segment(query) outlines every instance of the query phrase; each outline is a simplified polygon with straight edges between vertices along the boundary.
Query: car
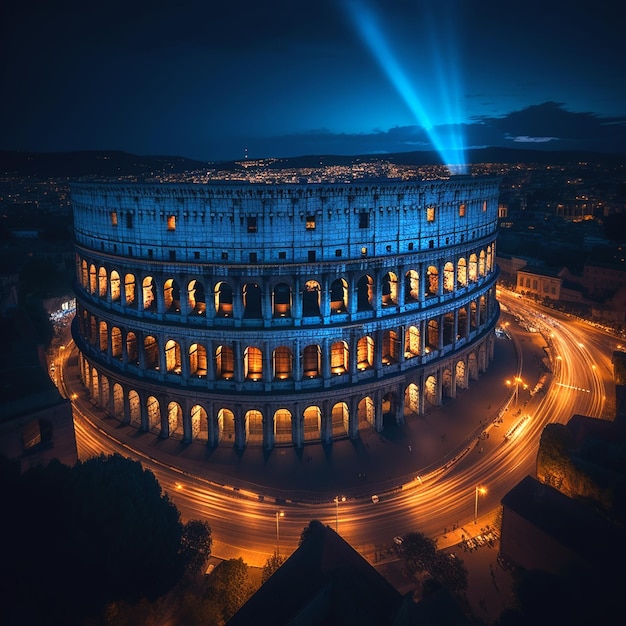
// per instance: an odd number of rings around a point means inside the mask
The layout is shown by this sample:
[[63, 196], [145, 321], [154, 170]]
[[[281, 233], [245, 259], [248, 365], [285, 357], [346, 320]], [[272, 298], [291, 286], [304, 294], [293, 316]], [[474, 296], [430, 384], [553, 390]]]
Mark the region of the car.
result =
[[394, 543], [397, 545], [402, 545], [403, 543], [403, 538], [400, 536], [395, 536], [393, 539]]

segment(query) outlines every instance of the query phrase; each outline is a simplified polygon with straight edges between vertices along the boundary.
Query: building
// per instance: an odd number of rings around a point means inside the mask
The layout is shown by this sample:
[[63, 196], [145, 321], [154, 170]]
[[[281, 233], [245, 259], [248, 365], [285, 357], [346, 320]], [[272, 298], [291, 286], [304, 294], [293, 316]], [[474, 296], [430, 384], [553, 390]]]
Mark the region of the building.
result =
[[488, 367], [494, 348], [494, 329], [500, 314], [496, 296], [497, 267], [495, 263], [499, 180], [459, 175], [446, 180], [262, 185], [250, 183], [173, 184], [77, 183], [72, 188], [76, 249], [76, 315], [71, 332], [78, 347], [81, 378], [93, 402], [121, 421], [161, 437], [203, 441], [212, 446], [301, 446], [309, 442], [328, 443], [340, 438], [357, 438], [362, 429], [380, 431], [452, 398]]
[[414, 601], [411, 594], [403, 596], [371, 565], [333, 530], [319, 522], [311, 522], [300, 545], [292, 554], [227, 623], [227, 626], [247, 625], [264, 619], [271, 624], [299, 624], [313, 626], [332, 624], [367, 626], [406, 626], [414, 624], [429, 626], [444, 624], [451, 626], [469, 626], [472, 622], [464, 613], [458, 600], [444, 588], [438, 589], [418, 602]]
[[540, 299], [549, 299], [555, 301], [560, 300], [561, 295], [560, 293], [562, 281], [561, 277], [555, 272], [543, 267], [540, 268], [528, 266], [517, 271], [517, 277], [516, 292]]

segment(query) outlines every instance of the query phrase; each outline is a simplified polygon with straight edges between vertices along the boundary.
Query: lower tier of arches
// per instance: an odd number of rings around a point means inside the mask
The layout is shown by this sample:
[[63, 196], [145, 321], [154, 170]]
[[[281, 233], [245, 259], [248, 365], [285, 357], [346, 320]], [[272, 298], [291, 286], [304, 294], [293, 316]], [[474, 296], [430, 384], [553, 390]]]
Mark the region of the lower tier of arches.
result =
[[386, 425], [401, 423], [412, 416], [423, 415], [429, 406], [440, 406], [444, 398], [456, 398], [457, 390], [466, 388], [484, 372], [493, 358], [495, 336], [493, 331], [465, 350], [422, 368], [388, 379], [312, 394], [257, 396], [236, 396], [168, 388], [140, 379], [121, 378], [79, 353], [80, 378], [94, 404], [121, 422], [164, 438], [176, 438], [188, 443], [199, 441], [213, 447], [227, 445], [242, 449], [248, 446], [262, 446], [268, 450], [276, 446], [302, 446], [309, 443], [330, 443], [337, 439], [356, 438], [365, 430], [383, 431]]

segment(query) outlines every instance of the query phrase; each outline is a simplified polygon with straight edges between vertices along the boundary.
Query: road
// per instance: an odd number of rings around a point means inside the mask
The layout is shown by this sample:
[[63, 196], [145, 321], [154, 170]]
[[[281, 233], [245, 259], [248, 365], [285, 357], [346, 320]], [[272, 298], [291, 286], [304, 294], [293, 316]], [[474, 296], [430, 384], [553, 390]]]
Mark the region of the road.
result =
[[[385, 493], [374, 503], [371, 498], [351, 498], [319, 504], [261, 499], [257, 493], [222, 487], [200, 476], [191, 475], [135, 450], [127, 443], [117, 440], [92, 417], [94, 407], [76, 393], [61, 374], [62, 391], [73, 400], [77, 444], [81, 460], [102, 453], [118, 453], [140, 460], [145, 467], [153, 471], [181, 512], [183, 519], [207, 519], [212, 529], [215, 556], [226, 558], [242, 556], [249, 565], [262, 565], [277, 546], [282, 554], [290, 554], [297, 546], [301, 531], [311, 519], [318, 519], [332, 526], [354, 547], [363, 554], [371, 554], [390, 544], [393, 537], [416, 529], [435, 539], [456, 525], [472, 534], [476, 510], [480, 516], [499, 507], [500, 499], [526, 475], [535, 473], [535, 461], [542, 429], [550, 422], [566, 423], [573, 414], [607, 418], [614, 392], [611, 355], [618, 345], [617, 338], [593, 327], [501, 290], [502, 324], [523, 355], [522, 343], [530, 335], [541, 334], [546, 344], [546, 362], [552, 365], [545, 375], [526, 380], [525, 373], [531, 367], [521, 357], [515, 380], [511, 381], [510, 403], [501, 410], [501, 418], [485, 426], [482, 436], [458, 451], [456, 458], [443, 469], [407, 480], [396, 493]], [[59, 358], [67, 360], [74, 348], [69, 343]], [[279, 509], [285, 516], [276, 516]]]

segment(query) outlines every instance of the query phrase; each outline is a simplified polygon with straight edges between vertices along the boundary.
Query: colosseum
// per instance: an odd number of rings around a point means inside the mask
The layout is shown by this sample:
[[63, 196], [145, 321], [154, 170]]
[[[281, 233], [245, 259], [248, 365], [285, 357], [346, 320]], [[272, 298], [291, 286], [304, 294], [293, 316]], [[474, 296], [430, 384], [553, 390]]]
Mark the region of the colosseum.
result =
[[160, 437], [202, 442], [209, 446], [261, 447], [298, 446], [358, 437], [366, 429], [381, 430], [414, 418], [468, 387], [488, 367], [494, 352], [494, 331], [498, 318], [495, 253], [499, 181], [488, 177], [455, 176], [440, 180], [289, 184], [263, 184], [219, 181], [206, 184], [75, 183], [72, 188], [76, 248], [77, 312], [71, 332], [79, 351], [80, 378], [94, 403], [123, 423]]

